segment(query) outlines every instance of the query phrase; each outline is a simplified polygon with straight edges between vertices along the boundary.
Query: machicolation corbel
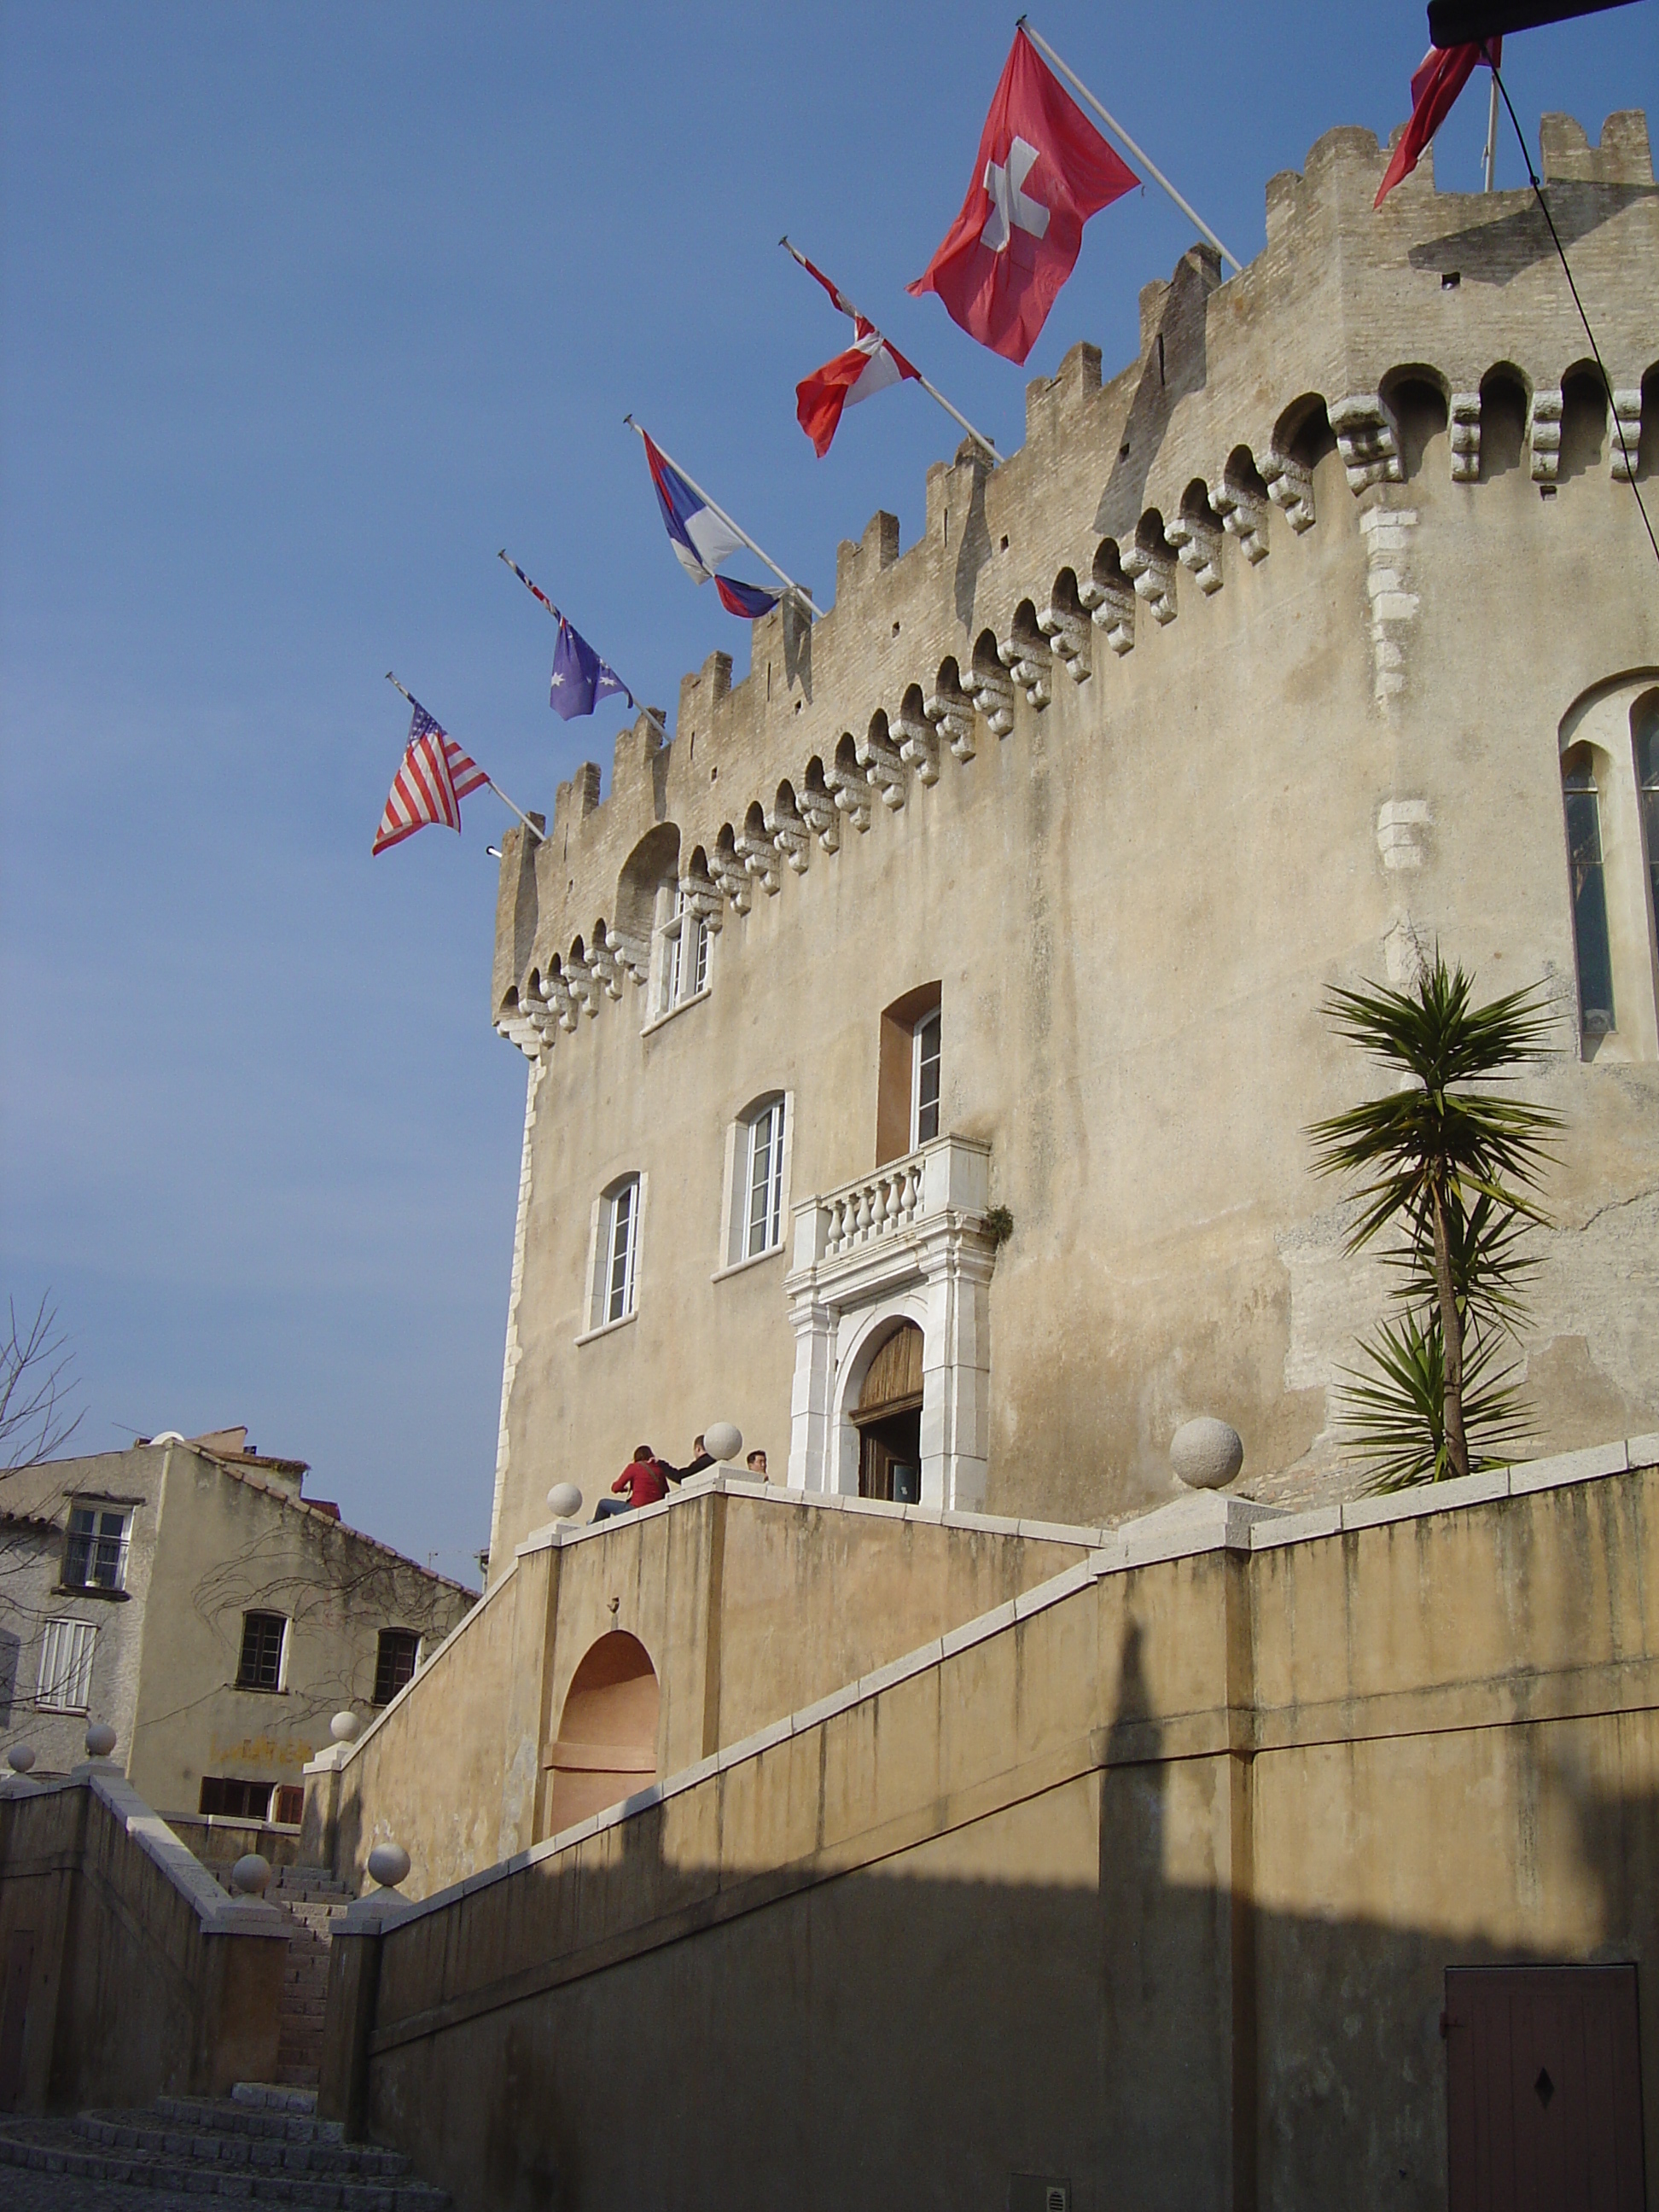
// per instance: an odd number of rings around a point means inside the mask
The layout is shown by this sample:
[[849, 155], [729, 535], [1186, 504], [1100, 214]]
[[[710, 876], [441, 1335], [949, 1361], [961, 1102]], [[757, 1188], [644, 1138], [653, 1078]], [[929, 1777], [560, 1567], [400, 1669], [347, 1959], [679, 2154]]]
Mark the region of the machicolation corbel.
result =
[[1052, 701], [1052, 651], [1040, 630], [1035, 609], [1028, 599], [1017, 608], [1010, 636], [998, 642], [998, 656], [1016, 685], [1023, 691], [1032, 708], [1040, 711]]
[[765, 822], [775, 848], [793, 872], [803, 875], [809, 866], [811, 840], [810, 830], [799, 811], [792, 787], [787, 781], [780, 786], [772, 810]]
[[824, 783], [837, 809], [850, 820], [860, 833], [867, 833], [871, 823], [871, 784], [858, 763], [857, 747], [849, 732], [841, 738], [834, 763], [824, 769]]
[[835, 854], [839, 848], [841, 817], [821, 763], [815, 758], [808, 765], [805, 779], [797, 798], [801, 815], [825, 853]]
[[1331, 430], [1336, 440], [1350, 489], [1356, 495], [1376, 483], [1404, 482], [1397, 423], [1389, 405], [1377, 394], [1351, 395], [1337, 402], [1328, 412]]
[[878, 792], [882, 803], [892, 811], [903, 807], [908, 793], [908, 772], [897, 748], [891, 741], [885, 713], [878, 708], [872, 719], [866, 738], [856, 744], [856, 761], [866, 771], [870, 784]]
[[1014, 696], [1012, 681], [1001, 665], [998, 644], [992, 631], [983, 632], [975, 649], [973, 666], [969, 679], [975, 709], [985, 717], [988, 727], [998, 738], [1006, 736], [1013, 727]]
[[1050, 642], [1053, 654], [1065, 666], [1074, 684], [1088, 680], [1092, 669], [1092, 625], [1080, 603], [1075, 574], [1068, 568], [1057, 575], [1048, 605], [1037, 611], [1038, 629]]
[[948, 659], [943, 665], [934, 688], [924, 701], [923, 712], [927, 720], [938, 728], [956, 759], [965, 763], [974, 758], [976, 750], [972, 698], [961, 687], [956, 660]]
[[1115, 540], [1103, 539], [1095, 556], [1091, 578], [1079, 586], [1079, 602], [1091, 614], [1093, 624], [1103, 631], [1112, 653], [1121, 656], [1133, 648], [1136, 602], [1133, 584], [1124, 574]]
[[1206, 597], [1222, 589], [1224, 579], [1221, 563], [1222, 528], [1209, 503], [1207, 490], [1201, 482], [1194, 483], [1184, 495], [1180, 513], [1167, 525], [1164, 534], [1182, 567], [1191, 574]]
[[900, 758], [913, 769], [924, 787], [937, 783], [939, 774], [939, 741], [938, 733], [926, 718], [926, 709], [919, 687], [914, 685], [907, 691], [903, 703], [889, 721], [889, 736], [896, 744]]
[[1149, 510], [1138, 527], [1136, 543], [1121, 558], [1122, 572], [1161, 626], [1176, 620], [1177, 611], [1176, 594], [1176, 561], [1164, 533], [1162, 519], [1156, 510]]
[[1454, 483], [1478, 483], [1480, 476], [1481, 399], [1479, 392], [1452, 394], [1449, 404], [1449, 438], [1451, 458], [1450, 474]]

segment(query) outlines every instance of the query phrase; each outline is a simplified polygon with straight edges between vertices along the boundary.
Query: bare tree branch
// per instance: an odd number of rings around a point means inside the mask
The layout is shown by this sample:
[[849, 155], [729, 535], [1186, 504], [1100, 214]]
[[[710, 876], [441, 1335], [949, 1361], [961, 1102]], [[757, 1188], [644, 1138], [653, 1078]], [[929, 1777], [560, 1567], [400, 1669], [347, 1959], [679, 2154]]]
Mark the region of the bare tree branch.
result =
[[8, 1298], [8, 1334], [0, 1340], [0, 1474], [15, 1474], [55, 1457], [79, 1426], [82, 1413], [70, 1410], [70, 1401], [79, 1384], [72, 1371], [74, 1356], [58, 1328], [57, 1312], [44, 1291], [33, 1317], [21, 1324], [14, 1300]]

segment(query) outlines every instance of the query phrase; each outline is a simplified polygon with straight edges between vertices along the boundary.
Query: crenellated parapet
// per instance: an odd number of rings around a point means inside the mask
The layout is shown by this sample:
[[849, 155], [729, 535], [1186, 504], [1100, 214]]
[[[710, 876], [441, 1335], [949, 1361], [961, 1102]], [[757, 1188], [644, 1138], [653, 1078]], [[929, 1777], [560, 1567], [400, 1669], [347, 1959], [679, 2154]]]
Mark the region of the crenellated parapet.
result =
[[[791, 883], [932, 793], [1056, 698], [1109, 693], [1164, 632], [1176, 651], [1229, 605], [1229, 587], [1267, 562], [1297, 562], [1331, 529], [1357, 531], [1363, 549], [1377, 714], [1395, 713], [1404, 685], [1402, 639], [1413, 616], [1411, 474], [1425, 418], [1447, 430], [1438, 465], [1478, 502], [1496, 436], [1518, 441], [1522, 465], [1543, 498], [1554, 497], [1574, 409], [1589, 404], [1584, 335], [1531, 192], [1437, 195], [1430, 161], [1372, 211], [1385, 154], [1370, 131], [1339, 129], [1268, 186], [1266, 249], [1226, 284], [1211, 248], [1185, 253], [1168, 282], [1144, 288], [1139, 357], [1104, 382], [1098, 349], [1082, 343], [1027, 391], [1025, 445], [994, 471], [971, 443], [928, 471], [924, 532], [902, 552], [896, 519], [882, 512], [838, 551], [834, 607], [810, 628], [787, 605], [752, 625], [750, 672], [734, 685], [730, 656], [716, 652], [682, 683], [672, 746], [643, 718], [617, 738], [609, 796], [592, 763], [561, 787], [544, 845], [514, 832], [503, 846], [493, 1009], [498, 1028], [533, 1058], [646, 987], [665, 901], [708, 933], [790, 892]], [[1601, 436], [1600, 470], [1623, 482], [1659, 437], [1659, 211], [1643, 117], [1611, 116], [1595, 147], [1570, 118], [1545, 118], [1541, 145], [1552, 206], [1594, 312], [1614, 394]]]

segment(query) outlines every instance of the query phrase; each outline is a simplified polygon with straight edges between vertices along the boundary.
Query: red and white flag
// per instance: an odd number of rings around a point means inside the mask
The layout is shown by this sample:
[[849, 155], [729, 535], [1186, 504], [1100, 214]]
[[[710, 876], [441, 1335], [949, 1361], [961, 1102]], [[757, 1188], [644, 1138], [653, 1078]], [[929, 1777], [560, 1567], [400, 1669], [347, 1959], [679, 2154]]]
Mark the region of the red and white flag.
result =
[[460, 832], [460, 800], [489, 783], [490, 779], [418, 704], [415, 705], [405, 753], [391, 790], [371, 850], [374, 855], [410, 836], [422, 827], [441, 824]]
[[852, 305], [837, 286], [786, 238], [781, 241], [796, 262], [823, 287], [837, 309], [854, 322], [855, 344], [822, 366], [797, 386], [797, 417], [821, 459], [830, 448], [845, 405], [855, 404], [906, 379], [925, 383], [914, 366]]
[[1415, 168], [1474, 68], [1484, 59], [1501, 66], [1501, 40], [1489, 40], [1490, 56], [1481, 44], [1468, 44], [1444, 49], [1431, 46], [1411, 79], [1413, 113], [1395, 149], [1373, 204], [1378, 208], [1388, 193]]
[[1020, 28], [1017, 33], [981, 136], [973, 182], [958, 217], [922, 276], [907, 288], [913, 295], [935, 291], [954, 320], [985, 345], [1018, 363], [1025, 362], [1059, 291], [1075, 267], [1085, 220], [1140, 181], [1084, 115]]
[[844, 407], [861, 401], [905, 380], [920, 380], [918, 370], [866, 319], [856, 317], [854, 344], [819, 368], [797, 386], [797, 417], [821, 459], [830, 449]]

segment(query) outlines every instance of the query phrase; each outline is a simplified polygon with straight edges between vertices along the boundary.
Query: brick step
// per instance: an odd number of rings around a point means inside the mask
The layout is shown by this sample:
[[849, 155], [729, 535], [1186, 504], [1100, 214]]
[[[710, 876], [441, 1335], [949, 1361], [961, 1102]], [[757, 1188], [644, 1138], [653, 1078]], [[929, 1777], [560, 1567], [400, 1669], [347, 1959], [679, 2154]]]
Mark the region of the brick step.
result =
[[[285, 2166], [276, 2169], [126, 2147], [96, 2146], [76, 2136], [70, 2124], [59, 2120], [32, 2120], [7, 2116], [0, 2124], [0, 2166], [59, 2175], [88, 2184], [118, 2185], [177, 2196], [209, 2197], [293, 2207], [295, 2212], [449, 2212], [448, 2193], [413, 2180], [336, 2175]], [[270, 2149], [305, 2148], [270, 2144]]]
[[134, 2121], [151, 2112], [164, 2120], [220, 2133], [236, 2133], [299, 2142], [339, 2142], [342, 2139], [341, 2124], [316, 2118], [314, 2095], [265, 2084], [238, 2084], [230, 2098], [214, 2100], [173, 2096], [161, 2096], [144, 2114], [128, 2114]]
[[76, 2138], [94, 2148], [143, 2151], [154, 2156], [255, 2172], [313, 2173], [337, 2178], [397, 2182], [409, 2174], [410, 2162], [404, 2154], [366, 2146], [345, 2145], [337, 2132], [331, 2138], [298, 2141], [168, 2123], [158, 2114], [94, 2112], [77, 2116], [70, 2123]]

